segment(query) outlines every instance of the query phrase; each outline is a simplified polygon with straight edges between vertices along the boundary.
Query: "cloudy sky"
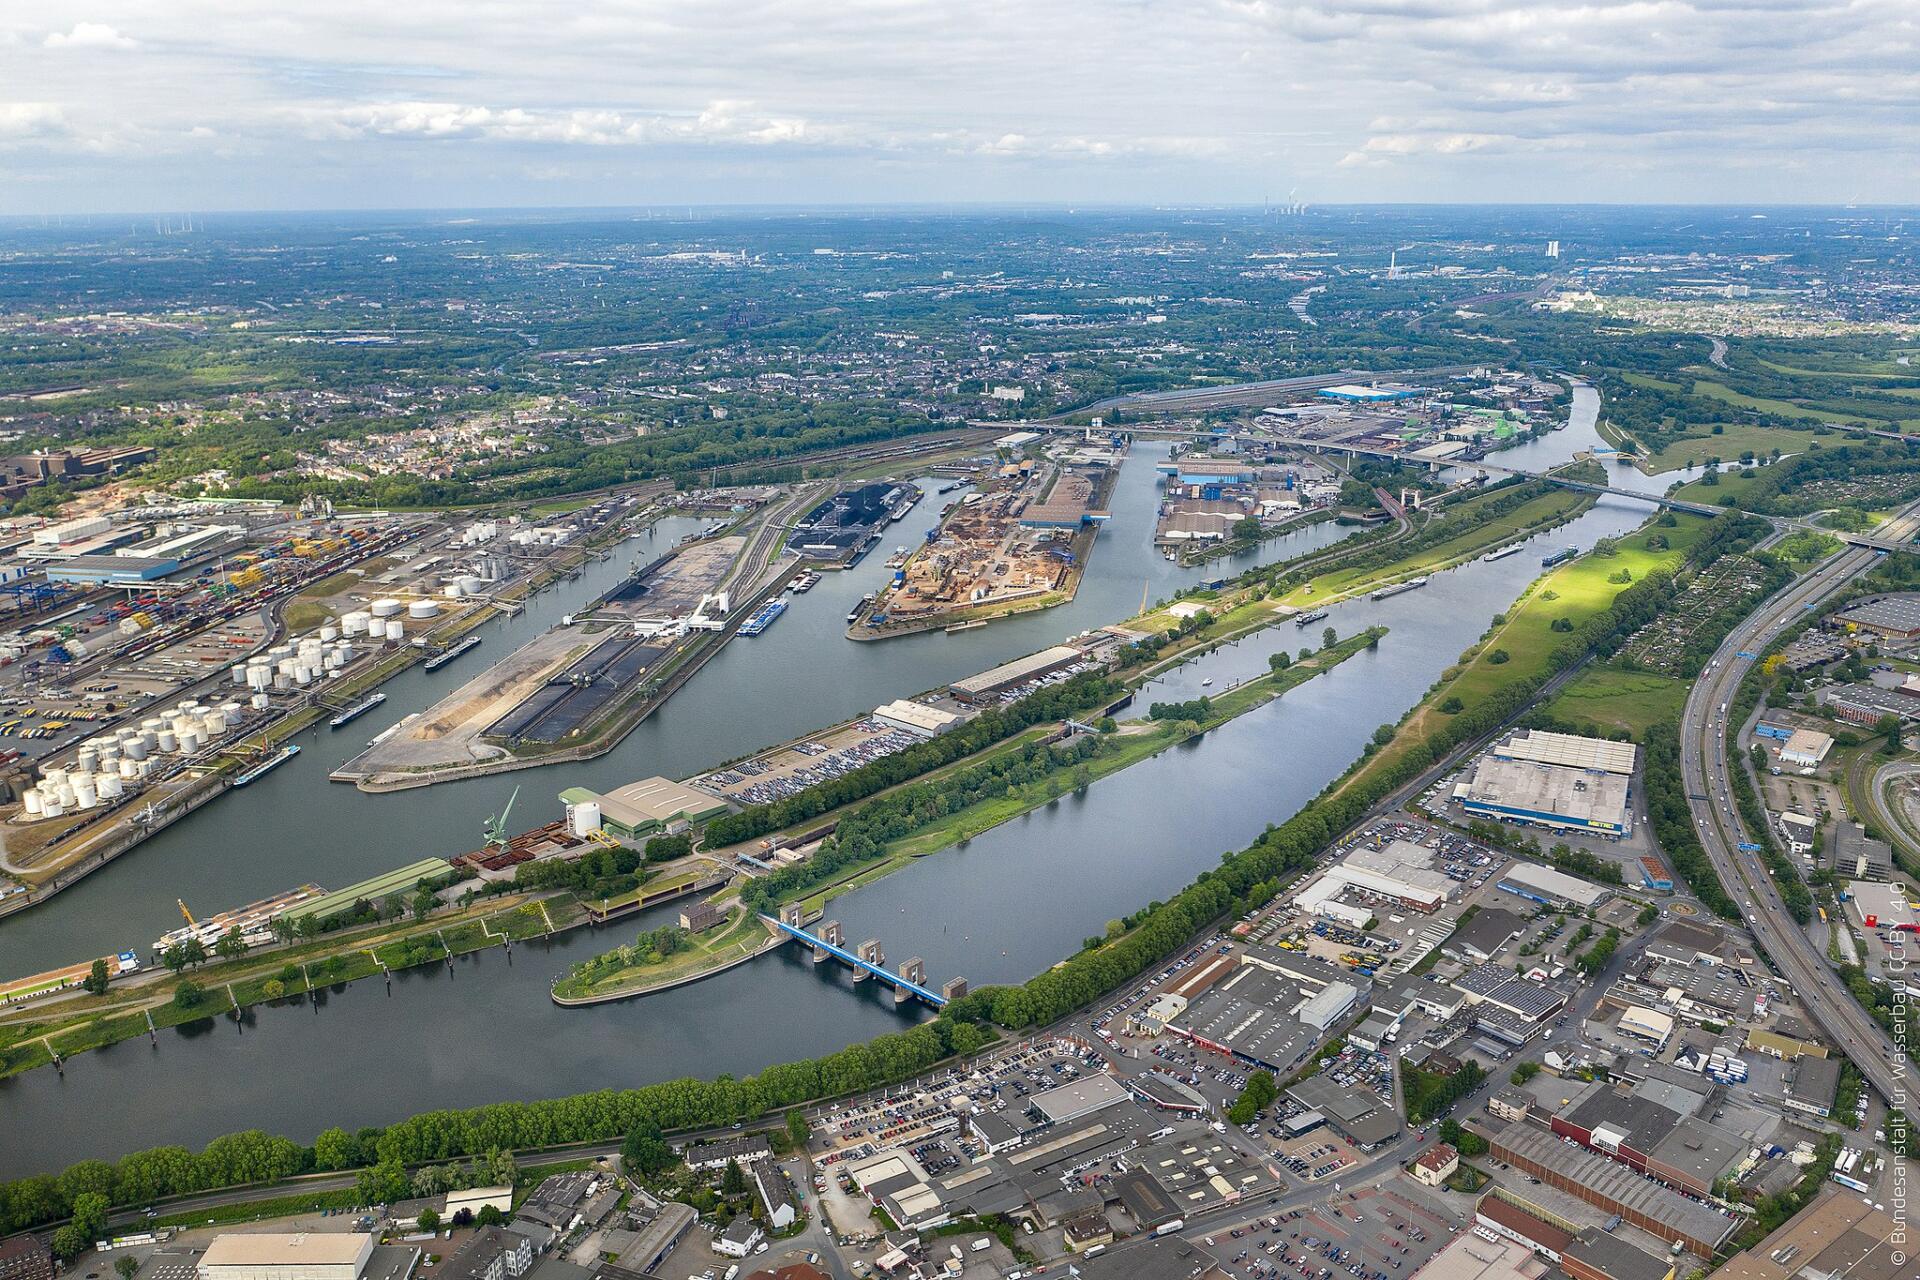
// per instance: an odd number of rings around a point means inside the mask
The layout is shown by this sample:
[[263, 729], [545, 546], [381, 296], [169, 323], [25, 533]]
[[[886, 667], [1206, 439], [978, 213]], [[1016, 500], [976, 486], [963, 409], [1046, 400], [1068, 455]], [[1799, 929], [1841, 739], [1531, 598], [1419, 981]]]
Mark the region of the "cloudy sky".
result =
[[687, 203], [1080, 202], [1436, 201], [1920, 202], [1920, 4], [1901, 0], [572, 0], [44, 0], [0, 6], [0, 213]]

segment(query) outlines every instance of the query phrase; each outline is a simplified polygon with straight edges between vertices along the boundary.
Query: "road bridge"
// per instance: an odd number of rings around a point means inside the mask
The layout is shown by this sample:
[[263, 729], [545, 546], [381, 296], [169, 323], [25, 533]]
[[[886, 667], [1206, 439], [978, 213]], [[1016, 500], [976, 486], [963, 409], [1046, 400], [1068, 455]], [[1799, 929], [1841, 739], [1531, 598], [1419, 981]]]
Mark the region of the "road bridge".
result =
[[[873, 976], [894, 988], [896, 1003], [904, 1003], [906, 999], [917, 998], [939, 1010], [948, 1003], [948, 995], [936, 993], [924, 985], [924, 963], [917, 957], [904, 962], [899, 973], [888, 972], [877, 940], [870, 940], [849, 951], [844, 945], [837, 920], [821, 926], [818, 934], [810, 932], [795, 919], [783, 919], [761, 913], [759, 919], [786, 937], [811, 947], [816, 964], [828, 958], [836, 959], [854, 969], [856, 982]], [[947, 991], [965, 993], [964, 979], [955, 979], [947, 984]]]

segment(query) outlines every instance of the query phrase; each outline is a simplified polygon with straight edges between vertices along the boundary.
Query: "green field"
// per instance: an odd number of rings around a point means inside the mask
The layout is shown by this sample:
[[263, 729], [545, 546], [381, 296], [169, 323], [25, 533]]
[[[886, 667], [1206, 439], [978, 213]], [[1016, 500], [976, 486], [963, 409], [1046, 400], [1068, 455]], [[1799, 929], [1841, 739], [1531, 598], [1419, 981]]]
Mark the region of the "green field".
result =
[[1719, 434], [1712, 434], [1709, 424], [1665, 444], [1648, 459], [1647, 471], [1652, 475], [1685, 468], [1689, 463], [1698, 465], [1713, 457], [1731, 461], [1748, 451], [1758, 455], [1766, 455], [1776, 448], [1787, 454], [1804, 452], [1816, 437], [1811, 430], [1791, 430], [1740, 423], [1726, 423]]
[[[1673, 528], [1642, 527], [1620, 538], [1614, 556], [1585, 555], [1546, 574], [1504, 615], [1505, 619], [1456, 666], [1448, 669], [1425, 702], [1412, 713], [1389, 744], [1339, 785], [1345, 789], [1396, 759], [1413, 743], [1426, 740], [1448, 699], [1458, 698], [1464, 706], [1472, 707], [1506, 684], [1543, 674], [1565, 634], [1552, 628], [1561, 618], [1575, 627], [1610, 606], [1619, 593], [1657, 570], [1674, 570], [1707, 526], [1703, 517], [1681, 516]], [[1656, 534], [1666, 537], [1670, 546], [1655, 550], [1645, 544]], [[1631, 582], [1609, 581], [1623, 570], [1631, 575]]]
[[[1326, 603], [1329, 598], [1363, 594], [1375, 587], [1452, 566], [1538, 527], [1565, 521], [1593, 502], [1590, 496], [1569, 490], [1557, 490], [1531, 500], [1508, 513], [1386, 566], [1332, 570], [1289, 592], [1280, 603], [1298, 609]], [[1471, 502], [1458, 509], [1471, 510]]]
[[1603, 734], [1619, 729], [1637, 738], [1653, 724], [1676, 718], [1683, 707], [1689, 685], [1683, 680], [1651, 673], [1626, 671], [1608, 667], [1594, 667], [1582, 672], [1544, 708], [1554, 719], [1576, 725], [1592, 725]]

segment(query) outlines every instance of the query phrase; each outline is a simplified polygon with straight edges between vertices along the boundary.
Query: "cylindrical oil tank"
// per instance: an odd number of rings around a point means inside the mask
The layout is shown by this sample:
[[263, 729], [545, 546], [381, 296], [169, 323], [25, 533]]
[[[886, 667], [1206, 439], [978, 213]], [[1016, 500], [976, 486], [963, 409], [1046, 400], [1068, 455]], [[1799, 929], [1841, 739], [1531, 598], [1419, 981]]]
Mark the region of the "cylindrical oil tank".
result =
[[59, 799], [50, 799], [43, 804], [42, 813], [44, 817], [53, 818], [63, 816], [67, 808]]
[[160, 752], [170, 754], [176, 752], [179, 748], [178, 740], [174, 732], [170, 729], [162, 729], [157, 736], [157, 748]]
[[96, 786], [98, 796], [102, 801], [117, 799], [124, 795], [124, 785], [121, 778], [118, 774], [103, 774], [98, 775]]
[[121, 778], [127, 780], [132, 780], [141, 777], [143, 760], [139, 760], [131, 758], [124, 758], [118, 762], [118, 773]]
[[247, 679], [248, 666], [244, 663], [235, 665], [231, 669], [231, 678], [235, 684], [244, 684]]
[[268, 708], [270, 700], [265, 693], [255, 693], [250, 701], [252, 706], [255, 710], [265, 711]]
[[403, 606], [399, 600], [392, 598], [381, 598], [372, 602], [368, 611], [371, 617], [377, 619], [383, 619], [395, 616], [402, 612]]
[[403, 623], [397, 618], [387, 620], [385, 627], [385, 638], [390, 643], [399, 643], [404, 639], [405, 631]]
[[318, 637], [323, 643], [332, 643], [339, 638], [340, 630], [337, 625], [329, 623], [320, 627]]
[[435, 618], [439, 612], [439, 605], [431, 599], [424, 599], [410, 602], [407, 608], [407, 617], [417, 620]]
[[27, 816], [36, 817], [42, 814], [44, 806], [41, 794], [37, 788], [27, 790], [23, 795], [22, 800], [24, 812]]

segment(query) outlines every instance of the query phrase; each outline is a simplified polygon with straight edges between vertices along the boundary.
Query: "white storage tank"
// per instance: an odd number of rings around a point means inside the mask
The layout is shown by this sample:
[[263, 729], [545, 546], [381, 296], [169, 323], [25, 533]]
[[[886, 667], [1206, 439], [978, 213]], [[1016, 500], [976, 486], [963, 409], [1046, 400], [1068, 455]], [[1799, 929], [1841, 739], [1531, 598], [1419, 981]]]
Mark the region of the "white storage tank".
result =
[[162, 729], [157, 736], [157, 748], [161, 753], [172, 754], [179, 749], [178, 739], [171, 729]]
[[350, 664], [356, 656], [356, 650], [352, 644], [343, 641], [335, 648], [342, 665]]
[[338, 625], [330, 623], [321, 626], [318, 633], [319, 640], [324, 643], [332, 643], [339, 638], [340, 632]]
[[42, 816], [52, 818], [62, 817], [67, 807], [58, 799], [50, 799], [43, 804]]
[[407, 607], [407, 616], [415, 620], [435, 618], [440, 611], [437, 603], [430, 599], [412, 601]]
[[390, 643], [400, 643], [404, 638], [405, 632], [403, 623], [399, 619], [395, 618], [387, 621], [385, 625], [385, 638]]
[[118, 772], [120, 779], [131, 780], [141, 777], [143, 760], [126, 758], [118, 762]]
[[117, 799], [124, 795], [124, 785], [121, 778], [118, 774], [103, 774], [99, 775], [96, 784], [98, 797], [103, 801]]
[[586, 839], [602, 829], [602, 814], [600, 804], [592, 801], [584, 801], [567, 806], [567, 820], [570, 834], [579, 839]]
[[270, 701], [268, 697], [265, 693], [255, 693], [250, 700], [252, 707], [256, 710], [263, 711], [267, 709]]
[[48, 767], [42, 771], [43, 782], [56, 787], [66, 782], [68, 778], [68, 771], [60, 767]]
[[78, 772], [89, 773], [96, 771], [99, 762], [97, 750], [86, 746], [76, 753], [76, 765]]
[[369, 608], [369, 615], [375, 619], [383, 619], [395, 616], [402, 612], [403, 606], [399, 600], [392, 598], [383, 598], [373, 601]]
[[231, 676], [234, 684], [244, 684], [248, 676], [248, 664], [242, 663], [231, 667]]
[[23, 795], [23, 809], [25, 814], [30, 817], [36, 817], [41, 815], [44, 807], [41, 794], [37, 788], [25, 791]]

